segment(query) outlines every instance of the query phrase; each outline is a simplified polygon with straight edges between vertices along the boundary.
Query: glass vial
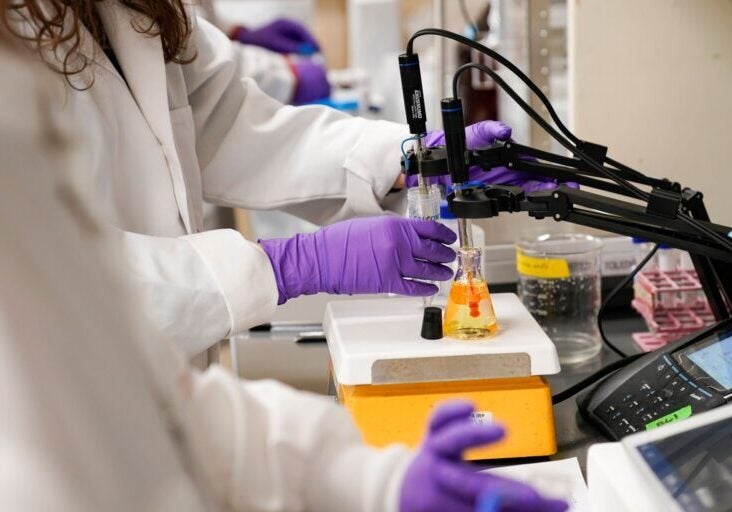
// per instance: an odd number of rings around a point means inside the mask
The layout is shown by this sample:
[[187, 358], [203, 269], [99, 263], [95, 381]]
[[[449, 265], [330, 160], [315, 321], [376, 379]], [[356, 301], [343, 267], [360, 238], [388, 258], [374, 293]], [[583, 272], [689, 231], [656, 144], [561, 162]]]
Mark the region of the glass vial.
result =
[[440, 212], [441, 194], [440, 187], [434, 184], [424, 187], [414, 187], [409, 189], [407, 193], [407, 206], [408, 210], [407, 215], [410, 218], [433, 220], [439, 219]]
[[444, 332], [445, 336], [462, 340], [483, 340], [493, 335], [499, 330], [487, 284], [482, 274], [481, 264], [482, 252], [481, 248], [459, 248], [457, 252], [458, 268], [449, 295], [445, 311]]

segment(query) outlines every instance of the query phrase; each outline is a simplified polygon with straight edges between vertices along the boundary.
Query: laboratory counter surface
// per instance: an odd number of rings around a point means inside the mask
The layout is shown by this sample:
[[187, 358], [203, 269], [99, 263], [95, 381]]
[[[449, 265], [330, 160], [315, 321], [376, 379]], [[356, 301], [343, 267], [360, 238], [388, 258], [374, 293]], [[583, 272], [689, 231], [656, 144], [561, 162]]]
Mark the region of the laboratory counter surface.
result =
[[[305, 338], [298, 343], [292, 342], [300, 337], [291, 333], [277, 333], [273, 332], [253, 332], [237, 340], [232, 340], [232, 356], [240, 376], [251, 379], [273, 377], [264, 373], [265, 369], [290, 378], [293, 371], [299, 374], [295, 383], [297, 387], [323, 393], [328, 385], [326, 375], [329, 359], [321, 331]], [[586, 474], [587, 453], [590, 446], [595, 443], [608, 442], [606, 438], [580, 415], [575, 397], [571, 397], [554, 407], [558, 452], [548, 458], [554, 460], [577, 457], [582, 471]], [[604, 324], [607, 335], [616, 346], [628, 354], [638, 353], [631, 338], [632, 333], [647, 330], [643, 320], [629, 309], [609, 310]], [[547, 377], [553, 393], [561, 392], [619, 358], [604, 346], [600, 354], [587, 362], [580, 364], [563, 366], [561, 373]], [[496, 460], [479, 463], [494, 466], [538, 461], [544, 459]], [[296, 368], [289, 364], [294, 356], [300, 361]], [[334, 395], [332, 382], [328, 393]]]
[[[586, 475], [587, 453], [590, 445], [609, 441], [598, 430], [580, 415], [574, 396], [554, 406], [558, 452], [550, 459], [578, 458], [582, 472]], [[631, 337], [632, 333], [646, 331], [647, 327], [641, 318], [629, 311], [610, 311], [604, 323], [606, 333], [611, 342], [626, 354], [638, 353], [639, 349], [635, 346]], [[604, 346], [599, 355], [585, 363], [574, 365], [564, 366], [559, 374], [548, 377], [553, 393], [561, 392], [609, 364], [620, 358]]]

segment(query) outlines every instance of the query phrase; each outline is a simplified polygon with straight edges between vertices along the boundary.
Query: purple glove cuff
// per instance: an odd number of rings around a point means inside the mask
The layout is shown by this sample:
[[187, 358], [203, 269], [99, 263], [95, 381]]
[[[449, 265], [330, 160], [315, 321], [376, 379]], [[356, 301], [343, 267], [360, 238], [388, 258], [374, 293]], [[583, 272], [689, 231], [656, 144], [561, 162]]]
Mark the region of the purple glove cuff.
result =
[[[320, 265], [317, 255], [315, 234], [310, 234], [298, 234], [291, 238], [263, 240], [258, 241], [269, 258], [274, 272], [278, 290], [278, 305], [284, 304], [288, 299], [303, 295], [312, 295], [324, 289], [321, 279]], [[297, 260], [292, 258], [291, 254], [298, 254]]]
[[322, 66], [308, 59], [305, 59], [293, 62], [288, 59], [297, 82], [292, 102], [293, 105], [301, 105], [309, 103], [329, 97], [331, 92], [331, 87], [328, 81], [326, 71]]

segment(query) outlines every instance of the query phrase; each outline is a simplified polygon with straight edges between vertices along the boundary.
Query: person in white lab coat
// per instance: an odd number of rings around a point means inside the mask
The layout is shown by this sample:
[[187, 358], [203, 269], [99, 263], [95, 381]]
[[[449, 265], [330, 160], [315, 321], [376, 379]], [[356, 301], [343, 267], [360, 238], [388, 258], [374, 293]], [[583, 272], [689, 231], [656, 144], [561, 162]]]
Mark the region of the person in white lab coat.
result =
[[[188, 15], [181, 0], [114, 0], [66, 2], [59, 0], [29, 0], [6, 12], [11, 27], [39, 52], [47, 64], [57, 72], [55, 101], [80, 117], [89, 142], [85, 155], [93, 196], [107, 207], [111, 222], [126, 232], [123, 249], [146, 312], [156, 327], [189, 354], [198, 353], [220, 340], [270, 320], [278, 302], [287, 297], [281, 279], [297, 279], [313, 260], [302, 256], [303, 267], [285, 269], [257, 244], [247, 241], [235, 230], [202, 231], [202, 203], [253, 209], [281, 209], [322, 225], [355, 216], [378, 215], [402, 202], [398, 194], [388, 194], [403, 183], [398, 164], [400, 142], [408, 135], [406, 125], [354, 118], [323, 107], [287, 107], [263, 94], [244, 73], [229, 39], [208, 22]], [[410, 251], [394, 252], [405, 266], [425, 267], [414, 258], [431, 260], [443, 280], [446, 275], [431, 251], [416, 257]], [[510, 135], [505, 126], [485, 123], [476, 131], [482, 144], [493, 142], [497, 132]], [[341, 277], [354, 280], [359, 292], [392, 290], [365, 286], [378, 281], [358, 272]], [[370, 253], [373, 244], [350, 244], [352, 252]], [[310, 287], [305, 293], [340, 291], [322, 279], [323, 290]], [[377, 221], [364, 234], [383, 231]], [[399, 273], [392, 264], [376, 268]]]
[[192, 369], [170, 344], [145, 340], [151, 333], [140, 320], [138, 303], [125, 293], [126, 272], [118, 276], [120, 233], [109, 229], [85, 191], [88, 141], [79, 138], [79, 127], [69, 113], [55, 111], [47, 71], [27, 57], [6, 49], [0, 25], [0, 95], [3, 99], [0, 123], [0, 416], [0, 510], [114, 511], [199, 511], [296, 512], [471, 512], [478, 495], [487, 495], [506, 512], [557, 512], [563, 503], [544, 499], [524, 485], [488, 475], [477, 475], [456, 456], [439, 451], [479, 445], [499, 436], [500, 429], [469, 424], [469, 407], [458, 404], [440, 410], [426, 444], [415, 454], [397, 446], [378, 451], [362, 444], [346, 413], [327, 399], [297, 392], [275, 382], [244, 382], [215, 366], [202, 374]]

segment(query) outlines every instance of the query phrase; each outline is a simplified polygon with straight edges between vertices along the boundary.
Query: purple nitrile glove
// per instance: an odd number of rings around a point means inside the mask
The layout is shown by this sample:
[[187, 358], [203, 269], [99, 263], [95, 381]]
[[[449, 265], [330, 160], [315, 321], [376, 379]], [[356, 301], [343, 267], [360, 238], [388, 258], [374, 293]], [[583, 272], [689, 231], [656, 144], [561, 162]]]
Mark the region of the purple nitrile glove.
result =
[[[539, 177], [533, 174], [517, 170], [512, 170], [505, 167], [495, 167], [486, 172], [478, 166], [474, 166], [469, 169], [469, 181], [482, 183], [488, 185], [509, 185], [522, 187], [525, 192], [553, 189], [557, 187], [557, 182], [553, 179]], [[497, 140], [507, 141], [511, 136], [511, 127], [497, 121], [483, 121], [466, 127], [466, 145], [468, 149], [477, 149], [489, 146]], [[445, 144], [444, 131], [434, 131], [429, 133], [422, 139], [423, 147], [440, 146]], [[436, 178], [431, 178], [432, 181], [448, 187], [453, 184], [449, 175]], [[417, 185], [417, 175], [411, 175], [406, 177], [406, 183], [409, 188]], [[567, 186], [576, 187], [575, 183], [568, 183]]]
[[416, 457], [407, 470], [402, 485], [399, 504], [399, 512], [477, 512], [476, 505], [486, 506], [486, 512], [564, 512], [568, 505], [563, 501], [544, 498], [529, 486], [512, 480], [485, 473], [478, 473], [475, 468], [462, 461], [465, 450], [497, 442], [504, 436], [504, 429], [497, 425], [476, 425], [471, 418], [474, 408], [469, 402], [453, 401], [439, 406], [430, 420], [429, 431]]
[[292, 105], [301, 105], [325, 98], [330, 97], [331, 87], [327, 77], [326, 70], [319, 64], [309, 59], [302, 59], [292, 63], [292, 69], [296, 79], [296, 86], [292, 101]]
[[296, 296], [325, 292], [334, 294], [394, 293], [413, 296], [430, 296], [438, 291], [437, 286], [422, 281], [441, 281], [451, 279], [453, 272], [444, 264], [455, 260], [455, 251], [445, 246], [455, 242], [456, 236], [450, 229], [437, 222], [388, 216], [349, 220], [331, 225], [309, 234], [300, 234], [288, 239], [260, 240], [261, 244], [273, 267], [279, 294], [279, 305]]
[[[507, 140], [511, 137], [512, 129], [507, 125], [498, 121], [482, 121], [466, 127], [466, 145], [468, 149], [476, 149], [489, 146], [497, 140]], [[441, 146], [445, 145], [444, 131], [436, 130], [426, 134], [422, 140], [424, 147]]]
[[[244, 44], [262, 47], [278, 53], [290, 54], [314, 53], [321, 50], [316, 40], [304, 26], [294, 21], [286, 19], [278, 19], [270, 23], [255, 29], [247, 29], [243, 27], [236, 27], [230, 37]], [[308, 51], [304, 51], [307, 47]]]

